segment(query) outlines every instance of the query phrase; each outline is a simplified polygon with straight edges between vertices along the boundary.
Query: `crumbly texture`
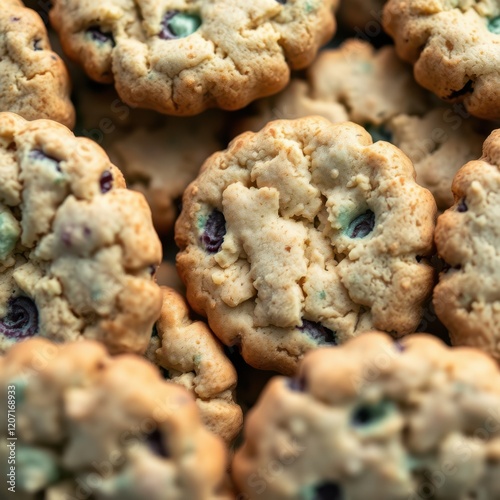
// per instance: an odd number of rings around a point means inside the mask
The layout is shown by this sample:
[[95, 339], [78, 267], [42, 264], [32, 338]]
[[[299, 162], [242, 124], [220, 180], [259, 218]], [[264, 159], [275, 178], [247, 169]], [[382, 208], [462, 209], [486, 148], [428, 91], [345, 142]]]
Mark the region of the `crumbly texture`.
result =
[[52, 119], [72, 128], [75, 120], [74, 108], [69, 98], [70, 90], [70, 81], [65, 65], [57, 54], [52, 51], [45, 27], [41, 18], [33, 10], [25, 8], [20, 0], [2, 0], [2, 7], [0, 11], [0, 112], [14, 112], [29, 120], [42, 119]]
[[[133, 355], [123, 355], [110, 358], [101, 342], [86, 341], [57, 345], [45, 339], [32, 339], [15, 346], [0, 361], [0, 393], [4, 401], [15, 391], [16, 421], [16, 494], [24, 494], [31, 500], [45, 494], [44, 498], [82, 498], [82, 491], [89, 500], [186, 500], [221, 499], [226, 497], [222, 492], [226, 463], [226, 452], [222, 442], [202, 425], [197, 406], [189, 393], [179, 386], [164, 381], [155, 367], [145, 360]], [[0, 433], [2, 474], [7, 474], [7, 412], [3, 413]]]
[[194, 115], [209, 107], [219, 107], [230, 110], [243, 107], [256, 98], [277, 93], [289, 81], [290, 69], [302, 69], [312, 62], [319, 47], [330, 38], [334, 30], [333, 8], [338, 0], [258, 0], [251, 2], [244, 0], [164, 0], [160, 2], [149, 0], [56, 0], [50, 14], [53, 25], [59, 33], [64, 50], [69, 56], [83, 65], [87, 73], [95, 80], [106, 83], [114, 82], [119, 95], [127, 104], [153, 109], [164, 113], [178, 115]]
[[439, 210], [444, 210], [452, 206], [454, 202], [451, 188], [454, 176], [465, 163], [481, 156], [482, 145], [487, 135], [478, 120], [463, 115], [463, 108], [456, 108], [439, 106], [420, 116], [399, 115], [389, 121], [387, 128], [392, 135], [391, 141], [410, 157], [415, 168], [418, 183], [433, 193]]
[[421, 114], [429, 108], [429, 98], [427, 93], [417, 85], [413, 77], [409, 66], [399, 60], [392, 46], [387, 46], [378, 50], [366, 42], [358, 40], [348, 40], [338, 49], [322, 51], [308, 71], [308, 75], [311, 86], [311, 95], [314, 99], [343, 104], [351, 121], [361, 124], [381, 125], [389, 119], [400, 114]]
[[137, 128], [112, 143], [108, 150], [111, 159], [122, 171], [129, 187], [144, 194], [152, 211], [154, 226], [159, 233], [164, 234], [172, 229], [178, 213], [177, 205], [186, 187], [196, 177], [203, 162], [213, 153], [223, 147], [220, 138], [224, 121], [219, 113], [213, 112], [206, 115], [190, 118], [167, 118], [157, 127], [149, 129], [145, 128]]
[[479, 350], [468, 348], [450, 349], [437, 339], [428, 335], [412, 335], [395, 344], [387, 335], [369, 332], [340, 347], [320, 349], [306, 355], [296, 380], [276, 377], [269, 383], [257, 405], [245, 421], [245, 443], [236, 454], [232, 467], [234, 480], [246, 498], [268, 500], [344, 499], [355, 500], [415, 500], [419, 499], [447, 500], [494, 499], [500, 496], [500, 431], [498, 410], [500, 401], [500, 373], [494, 361]]
[[[311, 96], [311, 87], [309, 83], [298, 78], [293, 78], [284, 90], [274, 96], [257, 101], [244, 111], [245, 115], [236, 124], [232, 131], [233, 137], [247, 131], [257, 132], [271, 121], [279, 119], [296, 119], [312, 115], [324, 117], [335, 123], [350, 120], [348, 110], [341, 102], [316, 99]], [[323, 51], [318, 57], [317, 61], [322, 59]]]
[[44, 120], [28, 122], [13, 113], [1, 113], [0, 121], [0, 350], [6, 350], [14, 343], [37, 334], [58, 341], [74, 340], [83, 337], [97, 339], [105, 343], [112, 352], [145, 352], [153, 324], [161, 311], [161, 293], [152, 276], [161, 259], [161, 245], [151, 223], [151, 213], [143, 196], [126, 189], [122, 174], [110, 161], [101, 148], [89, 140], [75, 137], [67, 128], [55, 122]]
[[176, 224], [176, 241], [180, 249], [177, 259], [178, 269], [187, 287], [187, 298], [196, 311], [207, 316], [212, 330], [227, 345], [240, 345], [245, 361], [258, 368], [293, 373], [305, 352], [324, 343], [342, 342], [359, 333], [374, 328], [392, 332], [397, 336], [415, 331], [421, 317], [422, 305], [432, 288], [433, 270], [419, 258], [431, 253], [436, 206], [431, 194], [416, 184], [412, 164], [400, 150], [385, 142], [373, 144], [369, 134], [354, 123], [333, 124], [319, 116], [291, 121], [274, 121], [257, 134], [247, 133], [235, 139], [225, 151], [215, 154], [205, 163], [199, 176], [185, 191], [182, 213]]
[[355, 33], [359, 36], [363, 35], [369, 37], [379, 33], [382, 30], [381, 23], [383, 7], [387, 0], [341, 0], [338, 13], [339, 22], [344, 24], [352, 28], [356, 29]]
[[296, 118], [316, 114], [337, 122], [351, 120], [367, 128], [374, 140], [385, 140], [394, 144], [410, 157], [417, 173], [417, 182], [431, 191], [440, 210], [444, 210], [453, 204], [451, 185], [454, 175], [467, 162], [480, 156], [482, 144], [487, 136], [481, 129], [479, 121], [471, 117], [460, 104], [452, 107], [436, 106], [431, 100], [429, 94], [417, 85], [411, 73], [411, 67], [400, 61], [393, 47], [386, 46], [378, 51], [365, 41], [349, 40], [337, 49], [323, 51], [308, 70], [308, 81], [296, 80], [279, 95], [256, 102], [251, 115], [241, 121], [237, 130], [241, 132], [248, 130], [257, 131], [269, 121], [278, 118]]
[[162, 287], [163, 295], [163, 305], [161, 315], [156, 324], [155, 332], [150, 341], [147, 356], [151, 361], [165, 369], [171, 382], [182, 385], [194, 395], [203, 421], [207, 428], [230, 444], [241, 430], [243, 419], [241, 409], [234, 399], [237, 377], [236, 370], [225, 354], [220, 343], [203, 321], [193, 321], [190, 317], [190, 311], [183, 297], [173, 289]]
[[468, 111], [475, 116], [487, 119], [500, 119], [500, 94], [498, 90], [500, 86], [500, 2], [496, 0], [463, 1], [435, 0], [431, 2], [424, 0], [389, 0], [385, 6], [383, 22], [385, 30], [394, 38], [398, 55], [403, 59], [413, 64], [415, 77], [420, 84], [448, 102], [463, 102]]
[[439, 217], [436, 229], [435, 239], [439, 255], [452, 267], [440, 274], [440, 280], [434, 291], [434, 307], [439, 318], [448, 329], [453, 344], [460, 345], [476, 346], [488, 352], [500, 361], [500, 259], [497, 249], [500, 245], [500, 232], [498, 224], [498, 215], [500, 208], [500, 130], [495, 130], [485, 142], [482, 156], [479, 160], [470, 162], [457, 173], [453, 183], [453, 192], [456, 204]]

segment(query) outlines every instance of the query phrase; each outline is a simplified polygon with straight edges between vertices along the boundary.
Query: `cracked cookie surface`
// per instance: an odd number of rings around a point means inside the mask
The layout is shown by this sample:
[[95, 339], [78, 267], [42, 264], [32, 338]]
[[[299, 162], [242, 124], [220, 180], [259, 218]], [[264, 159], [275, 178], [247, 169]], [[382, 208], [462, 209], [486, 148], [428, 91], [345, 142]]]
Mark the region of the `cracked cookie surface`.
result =
[[440, 280], [434, 291], [434, 307], [439, 318], [448, 329], [453, 344], [479, 347], [492, 355], [500, 362], [500, 257], [497, 250], [500, 245], [500, 233], [498, 223], [498, 215], [500, 211], [500, 130], [495, 130], [484, 144], [483, 155], [479, 160], [470, 162], [457, 173], [453, 183], [455, 205], [439, 217], [436, 228], [435, 239], [439, 255], [445, 260], [449, 267], [446, 272], [440, 273]]
[[13, 113], [1, 113], [0, 118], [0, 334], [0, 350], [6, 350], [13, 344], [32, 335], [38, 335], [59, 341], [73, 340], [83, 337], [101, 340], [113, 352], [145, 352], [152, 327], [161, 310], [161, 291], [151, 277], [161, 260], [161, 245], [151, 223], [151, 213], [142, 195], [126, 189], [122, 174], [110, 161], [101, 148], [88, 139], [77, 138], [64, 126], [48, 120], [26, 121]]
[[166, 375], [171, 382], [181, 385], [192, 393], [200, 410], [202, 419], [207, 428], [230, 444], [241, 430], [243, 418], [241, 409], [234, 399], [234, 392], [237, 382], [236, 370], [225, 354], [220, 343], [204, 322], [190, 319], [190, 311], [182, 295], [170, 288], [162, 287], [163, 297], [163, 305], [160, 317], [155, 325], [155, 332], [150, 341], [146, 355], [151, 361], [167, 371]]
[[398, 55], [403, 59], [413, 64], [415, 77], [420, 84], [448, 102], [462, 102], [471, 114], [480, 118], [493, 119], [500, 119], [500, 35], [500, 2], [496, 0], [462, 1], [438, 0], [431, 2], [423, 0], [391, 0], [385, 5], [383, 22], [385, 30], [394, 38]]
[[29, 120], [40, 119], [52, 119], [72, 128], [75, 120], [74, 108], [69, 98], [70, 90], [69, 76], [64, 64], [58, 55], [52, 51], [45, 26], [42, 20], [33, 10], [25, 8], [20, 0], [3, 0], [0, 15], [0, 112], [14, 112]]
[[[8, 393], [15, 398], [16, 414], [16, 454], [17, 462], [16, 493], [28, 500], [40, 498], [87, 498], [91, 500], [211, 500], [228, 498], [223, 490], [227, 455], [222, 441], [204, 428], [193, 397], [183, 388], [163, 380], [157, 369], [144, 359], [130, 354], [110, 357], [101, 343], [87, 340], [59, 345], [38, 337], [16, 345], [4, 356], [0, 356], [0, 394], [7, 400]], [[0, 431], [0, 456], [3, 464], [7, 464], [7, 423]]]
[[72, 58], [81, 63], [92, 78], [103, 83], [114, 83], [122, 99], [130, 105], [154, 109], [162, 113], [178, 115], [191, 115], [199, 113], [208, 107], [220, 107], [224, 109], [237, 109], [243, 107], [256, 98], [276, 93], [284, 87], [289, 79], [290, 69], [301, 69], [311, 63], [319, 47], [330, 38], [334, 30], [333, 10], [337, 0], [258, 0], [251, 2], [244, 0], [183, 0], [179, 1], [165, 0], [158, 2], [150, 0], [56, 0], [50, 14], [51, 20], [60, 37], [65, 52]]
[[302, 363], [296, 379], [277, 377], [271, 380], [256, 406], [245, 420], [245, 442], [237, 452], [232, 465], [233, 477], [245, 498], [268, 500], [342, 499], [357, 500], [391, 500], [497, 498], [500, 493], [499, 473], [500, 416], [498, 412], [500, 397], [500, 371], [492, 359], [475, 348], [449, 348], [431, 335], [411, 335], [395, 343], [388, 336], [373, 332], [364, 334], [340, 347], [319, 349], [308, 354]]
[[349, 120], [364, 126], [376, 141], [381, 140], [391, 142], [409, 156], [415, 168], [418, 183], [432, 192], [439, 209], [444, 210], [453, 204], [451, 185], [454, 175], [463, 164], [478, 157], [487, 134], [482, 131], [483, 125], [470, 116], [460, 104], [452, 107], [437, 106], [432, 102], [431, 95], [415, 83], [410, 67], [399, 60], [393, 47], [385, 47], [376, 51], [369, 43], [350, 39], [337, 49], [322, 51], [308, 70], [308, 81], [295, 80], [282, 92], [273, 97], [257, 101], [248, 112], [250, 116], [241, 120], [237, 129], [241, 132], [246, 130], [257, 131], [270, 120], [280, 118], [292, 119], [316, 114], [337, 122]]
[[422, 306], [432, 287], [433, 271], [418, 257], [431, 254], [436, 206], [431, 194], [415, 183], [413, 165], [403, 153], [388, 143], [373, 143], [369, 134], [353, 123], [333, 124], [324, 118], [310, 117], [297, 120], [271, 122], [258, 134], [246, 133], [233, 140], [228, 149], [212, 156], [204, 165], [199, 176], [185, 191], [182, 213], [176, 224], [176, 241], [180, 249], [177, 259], [178, 269], [187, 287], [187, 298], [196, 311], [207, 316], [211, 329], [227, 345], [240, 344], [244, 359], [254, 367], [292, 373], [305, 352], [320, 345], [341, 342], [366, 330], [376, 328], [402, 335], [414, 331], [420, 320]]

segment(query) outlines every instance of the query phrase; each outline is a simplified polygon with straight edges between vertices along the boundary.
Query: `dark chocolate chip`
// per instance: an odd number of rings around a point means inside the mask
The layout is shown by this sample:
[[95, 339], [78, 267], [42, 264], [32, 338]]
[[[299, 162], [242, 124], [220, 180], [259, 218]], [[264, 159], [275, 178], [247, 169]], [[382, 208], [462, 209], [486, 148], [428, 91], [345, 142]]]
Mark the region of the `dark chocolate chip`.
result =
[[351, 238], [363, 238], [367, 236], [374, 229], [375, 223], [375, 214], [370, 210], [361, 215], [357, 217], [352, 221], [347, 229], [347, 236]]
[[377, 126], [372, 124], [368, 124], [364, 127], [371, 136], [372, 136], [373, 142], [384, 141], [388, 142], [392, 142], [393, 137], [391, 132], [387, 128], [382, 125]]
[[393, 403], [386, 401], [379, 401], [381, 402], [370, 404], [372, 403], [364, 403], [357, 407], [354, 411], [351, 418], [352, 425], [356, 427], [363, 427], [377, 423], [387, 417], [393, 411]]
[[109, 32], [103, 32], [99, 26], [92, 26], [87, 29], [86, 33], [90, 36], [93, 41], [104, 44], [106, 43], [110, 43], [112, 47], [115, 47], [116, 45], [113, 35]]
[[337, 483], [325, 482], [315, 488], [314, 493], [312, 498], [315, 500], [343, 500], [343, 495], [341, 487]]
[[161, 433], [157, 428], [151, 433], [146, 436], [146, 441], [150, 449], [157, 455], [165, 458], [169, 458], [170, 456], [169, 452], [164, 443], [163, 437]]
[[19, 296], [9, 300], [8, 304], [7, 315], [0, 319], [0, 334], [4, 335], [8, 338], [19, 340], [34, 336], [38, 333], [38, 311], [36, 305], [30, 298], [23, 296]]
[[297, 377], [288, 379], [287, 384], [290, 390], [294, 391], [295, 392], [305, 392], [306, 390], [307, 385], [305, 377], [301, 376], [302, 377]]
[[113, 176], [111, 172], [107, 170], [102, 173], [102, 174], [100, 178], [100, 187], [101, 191], [103, 194], [108, 192], [112, 189], [113, 185]]
[[466, 212], [468, 211], [468, 207], [466, 203], [465, 198], [463, 199], [461, 199], [457, 206], [457, 211], [461, 213]]
[[34, 149], [36, 150], [32, 150], [29, 154], [30, 159], [37, 161], [49, 161], [53, 163], [55, 168], [58, 172], [62, 171], [60, 167], [60, 160], [57, 159], [46, 154], [41, 150], [39, 149]]
[[201, 237], [201, 241], [203, 245], [208, 253], [216, 253], [219, 251], [224, 239], [226, 233], [225, 218], [222, 212], [215, 209], [209, 216], [206, 221], [204, 230]]
[[303, 319], [302, 322], [303, 323], [301, 327], [298, 327], [299, 330], [305, 333], [319, 344], [323, 344], [336, 345], [338, 344], [336, 333], [319, 323]]

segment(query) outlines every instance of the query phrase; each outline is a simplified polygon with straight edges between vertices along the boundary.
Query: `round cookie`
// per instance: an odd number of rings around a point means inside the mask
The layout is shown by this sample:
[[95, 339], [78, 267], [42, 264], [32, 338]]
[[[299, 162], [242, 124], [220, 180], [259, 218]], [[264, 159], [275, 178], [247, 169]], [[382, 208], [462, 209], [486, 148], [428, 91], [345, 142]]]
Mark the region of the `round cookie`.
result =
[[150, 210], [142, 195], [126, 189], [123, 176], [99, 147], [87, 139], [77, 138], [65, 127], [55, 122], [44, 120], [28, 122], [13, 113], [1, 113], [0, 121], [0, 352], [26, 337], [38, 335], [59, 341], [75, 340], [81, 337], [99, 339], [113, 352], [144, 352], [150, 339], [151, 329], [161, 310], [161, 292], [152, 277], [161, 260], [161, 244], [152, 226]]
[[392, 145], [382, 142], [372, 144], [371, 135], [353, 123], [333, 124], [319, 116], [291, 121], [274, 121], [257, 134], [246, 133], [233, 140], [228, 149], [214, 155], [206, 161], [198, 177], [184, 193], [182, 213], [176, 224], [176, 241], [180, 249], [177, 259], [179, 272], [187, 287], [187, 298], [195, 311], [207, 316], [211, 329], [227, 345], [240, 345], [244, 359], [254, 367], [292, 373], [305, 352], [324, 343], [342, 342], [366, 330], [378, 328], [398, 336], [414, 331], [420, 321], [422, 305], [432, 289], [433, 271], [420, 257], [431, 254], [436, 205], [430, 193], [415, 183], [413, 167], [407, 157]]
[[498, 227], [498, 214], [500, 208], [500, 130], [495, 130], [484, 143], [483, 156], [478, 160], [467, 163], [457, 174], [453, 183], [453, 192], [456, 204], [439, 217], [436, 228], [435, 239], [439, 255], [447, 262], [449, 268], [440, 274], [440, 280], [434, 291], [433, 301], [437, 315], [448, 329], [453, 344], [460, 345], [476, 346], [488, 352], [500, 362], [500, 309], [498, 301], [500, 294], [500, 260], [496, 249], [500, 244], [500, 233]]
[[223, 146], [220, 137], [224, 123], [223, 117], [218, 113], [213, 112], [205, 115], [189, 118], [166, 118], [154, 128], [146, 128], [138, 127], [118, 138], [107, 148], [111, 161], [118, 166], [123, 173], [129, 187], [143, 193], [152, 211], [154, 226], [161, 235], [171, 230], [178, 214], [177, 203], [187, 186], [196, 176], [205, 159]]
[[[202, 425], [197, 406], [189, 393], [179, 386], [164, 381], [155, 367], [145, 360], [130, 354], [110, 358], [102, 344], [88, 340], [60, 345], [54, 344], [45, 339], [31, 339], [13, 347], [0, 361], [0, 396], [15, 407], [16, 494], [30, 500], [45, 498], [55, 499], [87, 498], [98, 500], [207, 500], [228, 498], [223, 491], [227, 455], [223, 443]], [[0, 466], [6, 474], [8, 450], [7, 422], [0, 430]]]
[[234, 480], [246, 499], [279, 500], [339, 499], [360, 500], [419, 500], [426, 499], [443, 500], [494, 499], [500, 496], [500, 418], [498, 411], [500, 400], [500, 374], [497, 365], [485, 354], [470, 348], [451, 349], [434, 337], [427, 335], [412, 335], [395, 343], [388, 337], [379, 333], [367, 333], [340, 347], [319, 349], [308, 354], [302, 363], [296, 380], [277, 376], [269, 383], [257, 405], [245, 420], [245, 442], [236, 454], [232, 466]]
[[46, 118], [60, 122], [70, 128], [74, 125], [75, 115], [73, 106], [69, 98], [70, 90], [69, 76], [64, 64], [58, 55], [52, 51], [45, 27], [41, 18], [33, 10], [25, 8], [21, 0], [3, 0], [0, 15], [0, 112], [8, 111], [17, 113], [29, 120]]
[[453, 107], [436, 106], [430, 99], [430, 95], [416, 84], [412, 76], [410, 67], [399, 60], [393, 47], [385, 47], [376, 51], [369, 43], [350, 39], [337, 50], [323, 50], [308, 71], [308, 82], [297, 80], [284, 91], [275, 97], [258, 101], [254, 107], [255, 114], [241, 121], [238, 130], [258, 130], [273, 118], [296, 118], [316, 113], [335, 122], [351, 120], [365, 127], [376, 140], [385, 140], [394, 144], [410, 157], [417, 173], [417, 182], [432, 192], [440, 210], [444, 210], [453, 204], [451, 185], [454, 175], [463, 164], [479, 156], [486, 134], [481, 130], [482, 124], [470, 116], [460, 104]]
[[383, 20], [384, 28], [394, 39], [398, 55], [403, 59], [413, 64], [415, 77], [420, 84], [448, 102], [463, 102], [466, 108], [472, 115], [487, 119], [500, 119], [500, 113], [500, 30], [500, 3], [496, 0], [481, 0], [473, 2], [451, 2], [447, 0], [437, 0], [430, 2], [419, 0], [389, 0], [385, 6]]
[[290, 69], [302, 69], [312, 62], [319, 47], [330, 38], [334, 30], [333, 8], [338, 0], [258, 0], [249, 3], [245, 0], [188, 1], [116, 0], [56, 0], [50, 13], [51, 21], [58, 32], [65, 52], [84, 67], [90, 77], [104, 83], [114, 83], [122, 99], [130, 105], [148, 108], [167, 114], [180, 115], [194, 115], [209, 107], [219, 107], [232, 110], [242, 108], [254, 99], [275, 93], [283, 88], [289, 80]]
[[181, 295], [171, 288], [163, 287], [163, 305], [160, 317], [156, 323], [154, 334], [151, 338], [146, 357], [165, 370], [170, 381], [183, 386], [193, 394], [200, 411], [202, 420], [209, 430], [221, 437], [230, 445], [241, 429], [243, 421], [241, 408], [234, 402], [234, 392], [237, 382], [236, 370], [226, 356], [221, 345], [204, 322], [191, 320], [189, 308]]

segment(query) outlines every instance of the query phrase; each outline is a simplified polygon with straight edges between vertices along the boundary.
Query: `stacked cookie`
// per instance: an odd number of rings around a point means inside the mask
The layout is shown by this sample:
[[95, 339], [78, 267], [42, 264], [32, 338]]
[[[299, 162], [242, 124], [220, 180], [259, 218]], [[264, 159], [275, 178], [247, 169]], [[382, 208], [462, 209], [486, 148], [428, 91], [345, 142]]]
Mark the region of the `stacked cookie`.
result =
[[[498, 376], [500, 322], [496, 211], [500, 157], [499, 2], [296, 0], [189, 0], [56, 0], [51, 2], [7, 0], [1, 12], [0, 167], [0, 392], [8, 405], [7, 419], [0, 429], [0, 469], [9, 477], [7, 492], [31, 500], [248, 499], [463, 500], [500, 498], [499, 467]], [[436, 332], [452, 346], [416, 331]]]

